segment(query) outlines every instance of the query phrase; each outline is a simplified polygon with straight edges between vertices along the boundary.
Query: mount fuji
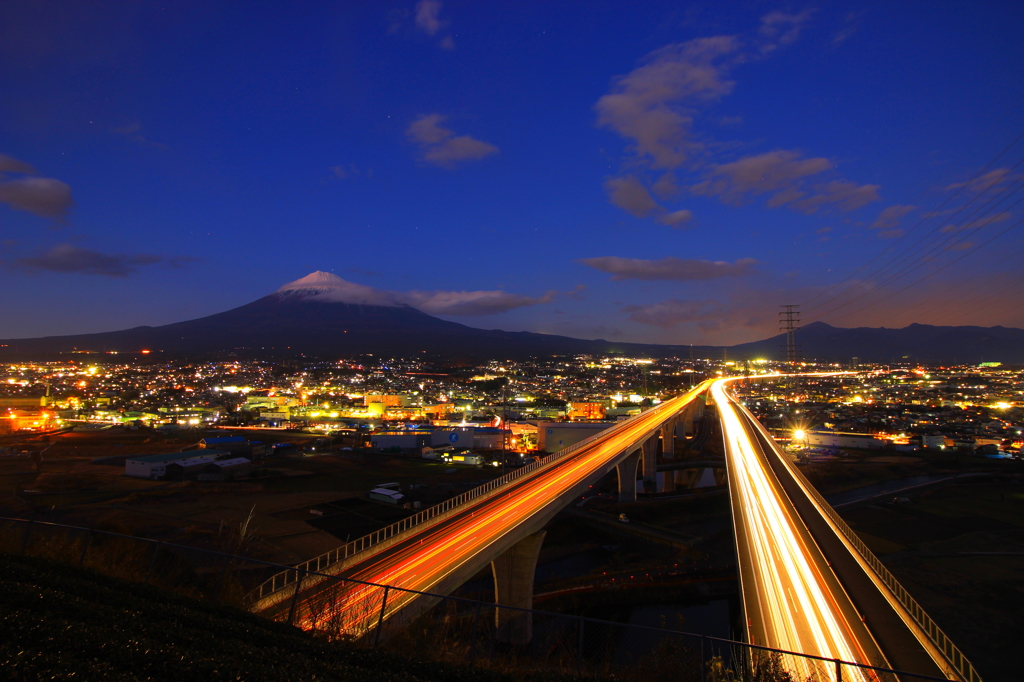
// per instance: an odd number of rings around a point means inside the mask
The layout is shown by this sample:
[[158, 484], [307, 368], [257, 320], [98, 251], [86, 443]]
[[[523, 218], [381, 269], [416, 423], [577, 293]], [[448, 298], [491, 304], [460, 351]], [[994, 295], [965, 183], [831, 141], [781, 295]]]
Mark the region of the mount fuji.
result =
[[198, 319], [153, 327], [146, 326], [111, 332], [0, 341], [0, 359], [39, 358], [85, 352], [138, 354], [145, 350], [165, 356], [212, 356], [233, 353], [240, 356], [276, 357], [300, 355], [335, 356], [369, 353], [377, 355], [405, 356], [424, 355], [453, 358], [513, 358], [560, 354], [623, 352], [663, 355], [674, 347], [586, 340], [537, 333], [479, 329], [434, 317], [409, 304], [409, 296], [349, 282], [333, 274], [319, 271], [284, 285], [272, 293], [243, 306]]

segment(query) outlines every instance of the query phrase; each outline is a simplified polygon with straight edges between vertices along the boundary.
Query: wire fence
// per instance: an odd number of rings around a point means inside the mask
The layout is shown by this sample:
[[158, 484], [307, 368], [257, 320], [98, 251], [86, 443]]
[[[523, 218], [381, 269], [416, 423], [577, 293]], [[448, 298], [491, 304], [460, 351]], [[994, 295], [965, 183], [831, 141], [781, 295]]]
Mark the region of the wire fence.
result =
[[[640, 682], [671, 678], [680, 682], [842, 682], [849, 681], [880, 682], [945, 679], [833, 659], [805, 655], [712, 636], [571, 615], [533, 610], [361, 581], [307, 571], [296, 582], [290, 599], [263, 615], [313, 631], [326, 638], [351, 642], [357, 646], [504, 671], [543, 670]], [[196, 548], [99, 530], [23, 519], [0, 518], [0, 550], [9, 554], [43, 557], [203, 600], [245, 608], [251, 605], [252, 587], [285, 566], [214, 550]], [[307, 577], [318, 579], [309, 589], [303, 587]]]
[[[457, 508], [471, 501], [486, 498], [501, 488], [559, 460], [576, 451], [612, 436], [608, 431], [602, 431], [565, 448], [522, 467], [513, 470], [498, 478], [424, 510], [416, 514], [272, 576], [255, 589], [254, 598], [261, 601], [293, 585], [302, 575], [324, 571], [338, 563], [378, 545], [415, 527], [431, 521], [440, 521]], [[641, 417], [650, 418], [652, 412], [667, 411], [667, 403], [632, 416], [616, 425], [616, 430]], [[655, 431], [675, 416], [673, 411], [673, 415], [657, 422], [650, 430]]]

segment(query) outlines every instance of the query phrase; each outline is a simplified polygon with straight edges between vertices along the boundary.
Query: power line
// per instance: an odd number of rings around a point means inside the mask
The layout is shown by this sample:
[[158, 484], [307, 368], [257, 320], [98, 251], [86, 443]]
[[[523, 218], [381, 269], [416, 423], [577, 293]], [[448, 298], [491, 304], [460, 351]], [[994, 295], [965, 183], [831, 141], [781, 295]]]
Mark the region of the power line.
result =
[[[1019, 142], [1024, 138], [1024, 131], [1001, 151], [980, 170], [966, 182], [961, 185], [954, 194], [948, 197], [896, 241], [870, 259], [852, 273], [832, 286], [809, 299], [802, 305], [806, 305], [828, 294], [843, 284], [850, 281], [866, 268], [900, 244], [932, 217], [943, 207], [958, 196], [975, 181], [980, 178], [1003, 156]], [[926, 191], [922, 191], [913, 201], [917, 202], [924, 195]], [[958, 163], [969, 152], [965, 152], [956, 163]], [[821, 307], [820, 304], [811, 310]], [[976, 141], [972, 147], [978, 143]]]
[[845, 313], [833, 319], [841, 319], [860, 312], [891, 298], [896, 295], [930, 278], [961, 260], [981, 248], [989, 244], [996, 239], [1002, 236], [1018, 225], [1024, 224], [1024, 218], [1012, 224], [982, 244], [966, 252], [960, 257], [948, 262], [932, 272], [919, 279], [871, 304], [850, 312]]
[[[1006, 199], [1013, 196], [1024, 184], [1023, 180], [1005, 188], [968, 215], [968, 219], [981, 213], [980, 217], [948, 232], [944, 237], [935, 235], [941, 230], [938, 225], [916, 243], [914, 247], [920, 246], [928, 237], [937, 237], [918, 254], [921, 261], [909, 269], [895, 270], [881, 281], [871, 284], [870, 288], [816, 316], [821, 318], [856, 302], [881, 290], [888, 285], [905, 278], [928, 263], [927, 258], [965, 243], [971, 234], [968, 230], [986, 227], [996, 221], [992, 219], [985, 221], [988, 215]], [[911, 257], [910, 248], [901, 254], [897, 259], [871, 273], [876, 276], [906, 263]], [[1024, 196], [1002, 210], [1002, 214], [1024, 200]], [[977, 197], [956, 211], [955, 216], [973, 203]], [[813, 311], [825, 306], [827, 301], [810, 309]], [[833, 303], [841, 298], [842, 294], [831, 299]], [[1023, 158], [1013, 168], [1024, 162]]]

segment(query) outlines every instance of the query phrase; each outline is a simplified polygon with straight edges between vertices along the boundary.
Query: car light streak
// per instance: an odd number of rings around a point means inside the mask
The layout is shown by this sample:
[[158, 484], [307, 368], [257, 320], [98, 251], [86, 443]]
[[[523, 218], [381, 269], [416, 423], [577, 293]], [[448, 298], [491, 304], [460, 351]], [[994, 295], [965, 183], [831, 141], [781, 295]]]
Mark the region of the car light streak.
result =
[[[495, 544], [499, 544], [519, 526], [547, 508], [552, 502], [569, 493], [583, 481], [604, 470], [628, 448], [640, 447], [638, 440], [668, 417], [683, 409], [708, 387], [706, 383], [701, 385], [629, 421], [611, 428], [605, 436], [515, 483], [518, 487], [513, 493], [495, 496], [468, 507], [463, 514], [438, 527], [427, 528], [396, 551], [368, 558], [366, 562], [344, 573], [343, 577], [428, 592], [466, 563]], [[384, 588], [367, 585], [355, 585], [342, 589], [318, 609], [304, 604], [298, 615], [301, 627], [317, 629], [330, 625], [332, 630], [358, 636], [377, 624]], [[385, 619], [391, 616], [418, 596], [407, 592], [393, 591], [388, 594]]]
[[[828, 658], [873, 664], [847, 621], [839, 602], [848, 598], [832, 590], [825, 575], [827, 565], [745, 427], [735, 401], [726, 391], [728, 379], [715, 381], [710, 390], [720, 415], [724, 436], [740, 558], [750, 563], [751, 571], [743, 571], [743, 598], [748, 614], [757, 613], [760, 617], [751, 620], [751, 640], [758, 644]], [[798, 678], [821, 679], [822, 670], [812, 660], [786, 656], [784, 666]], [[846, 667], [842, 679], [875, 680], [873, 672]], [[833, 680], [834, 670], [824, 674]]]

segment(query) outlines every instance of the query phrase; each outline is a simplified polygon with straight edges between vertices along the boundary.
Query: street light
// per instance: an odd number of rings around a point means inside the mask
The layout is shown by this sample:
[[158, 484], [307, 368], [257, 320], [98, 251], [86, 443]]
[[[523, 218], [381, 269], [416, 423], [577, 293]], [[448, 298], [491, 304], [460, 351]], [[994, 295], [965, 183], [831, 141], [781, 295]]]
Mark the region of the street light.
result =
[[803, 444], [806, 448], [806, 442], [805, 440], [806, 436], [806, 432], [802, 429], [798, 429], [793, 432], [793, 440], [803, 442]]

